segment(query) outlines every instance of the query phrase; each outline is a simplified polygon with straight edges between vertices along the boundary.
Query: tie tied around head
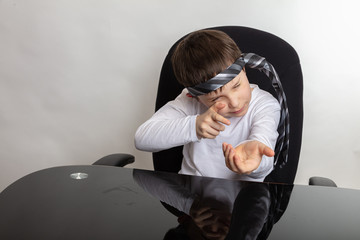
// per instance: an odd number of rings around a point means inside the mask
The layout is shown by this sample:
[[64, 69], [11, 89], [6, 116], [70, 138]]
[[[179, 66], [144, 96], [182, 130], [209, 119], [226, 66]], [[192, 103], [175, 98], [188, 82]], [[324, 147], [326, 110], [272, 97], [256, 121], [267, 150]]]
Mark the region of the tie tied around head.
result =
[[274, 68], [265, 58], [253, 53], [243, 53], [241, 57], [237, 59], [234, 63], [214, 77], [203, 83], [187, 88], [189, 92], [192, 96], [198, 96], [206, 94], [223, 86], [232, 80], [240, 73], [244, 66], [251, 68], [257, 69], [265, 74], [269, 78], [276, 93], [281, 109], [281, 114], [278, 129], [279, 136], [276, 143], [275, 150], [274, 165], [279, 165], [280, 169], [287, 163], [288, 157], [289, 139], [290, 125], [288, 108], [285, 95], [279, 77]]

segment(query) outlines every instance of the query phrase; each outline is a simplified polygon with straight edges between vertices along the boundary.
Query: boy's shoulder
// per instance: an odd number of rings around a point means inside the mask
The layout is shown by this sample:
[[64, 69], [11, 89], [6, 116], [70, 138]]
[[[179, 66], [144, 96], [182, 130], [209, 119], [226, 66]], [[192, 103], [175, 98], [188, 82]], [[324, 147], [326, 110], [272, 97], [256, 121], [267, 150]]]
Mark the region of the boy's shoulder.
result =
[[194, 101], [195, 99], [189, 96], [189, 93], [187, 89], [185, 87], [181, 92], [175, 99], [174, 101], [179, 101], [183, 102], [187, 104], [192, 104], [198, 101]]
[[189, 96], [188, 91], [185, 87], [180, 94], [173, 100], [167, 103], [167, 104], [172, 106], [173, 107], [182, 109], [188, 114], [197, 114], [202, 111], [204, 110], [202, 104], [198, 103], [200, 102], [196, 100], [196, 98]]
[[280, 107], [280, 105], [277, 99], [270, 93], [266, 91], [261, 89], [258, 85], [254, 84], [250, 84], [251, 88], [253, 88], [251, 102], [252, 100], [253, 104], [260, 105], [268, 104]]

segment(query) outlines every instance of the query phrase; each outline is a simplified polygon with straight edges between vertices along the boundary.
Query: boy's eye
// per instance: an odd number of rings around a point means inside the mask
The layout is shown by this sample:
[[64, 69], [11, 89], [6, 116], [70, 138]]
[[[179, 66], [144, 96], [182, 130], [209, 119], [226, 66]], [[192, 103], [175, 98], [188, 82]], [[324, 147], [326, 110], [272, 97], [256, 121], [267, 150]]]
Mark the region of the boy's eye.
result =
[[218, 97], [211, 99], [212, 102], [214, 102], [218, 100], [220, 98]]
[[232, 88], [238, 88], [240, 85], [240, 83], [239, 83], [233, 86], [235, 87]]

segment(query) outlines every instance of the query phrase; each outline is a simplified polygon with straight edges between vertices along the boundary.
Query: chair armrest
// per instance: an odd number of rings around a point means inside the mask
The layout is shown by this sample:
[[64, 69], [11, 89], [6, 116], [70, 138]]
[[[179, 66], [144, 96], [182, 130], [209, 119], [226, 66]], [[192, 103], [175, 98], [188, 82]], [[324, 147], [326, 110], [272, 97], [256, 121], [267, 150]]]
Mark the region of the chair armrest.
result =
[[336, 183], [332, 180], [328, 178], [320, 177], [311, 177], [309, 180], [309, 185], [324, 186], [333, 187], [337, 187]]
[[92, 164], [93, 165], [104, 165], [109, 166], [124, 167], [125, 165], [133, 163], [135, 160], [134, 156], [130, 154], [121, 153], [117, 153], [115, 154], [111, 154], [104, 157], [103, 157]]

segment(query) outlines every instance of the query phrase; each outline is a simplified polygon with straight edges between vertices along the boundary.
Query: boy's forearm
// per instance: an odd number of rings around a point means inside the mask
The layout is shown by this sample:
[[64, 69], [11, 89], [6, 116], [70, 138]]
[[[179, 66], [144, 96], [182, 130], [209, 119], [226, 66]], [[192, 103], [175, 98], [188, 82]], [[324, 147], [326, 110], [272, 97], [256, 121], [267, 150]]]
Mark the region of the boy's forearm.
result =
[[278, 128], [280, 117], [280, 108], [276, 108], [278, 109], [273, 109], [273, 111], [262, 111], [258, 113], [254, 119], [254, 121], [252, 124], [250, 135], [249, 134], [248, 140], [255, 140], [260, 142], [266, 145], [274, 150], [275, 146], [278, 136], [277, 128]]
[[137, 149], [145, 151], [155, 152], [174, 147], [184, 145], [190, 142], [197, 141], [196, 131], [195, 128], [196, 116], [187, 116], [182, 118], [177, 119], [165, 120], [157, 120], [155, 121], [151, 119], [140, 126], [135, 135], [135, 145]]

